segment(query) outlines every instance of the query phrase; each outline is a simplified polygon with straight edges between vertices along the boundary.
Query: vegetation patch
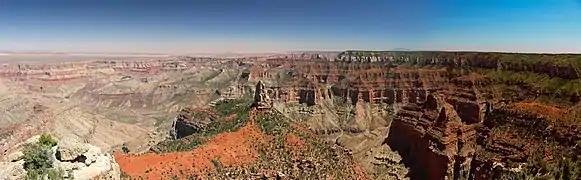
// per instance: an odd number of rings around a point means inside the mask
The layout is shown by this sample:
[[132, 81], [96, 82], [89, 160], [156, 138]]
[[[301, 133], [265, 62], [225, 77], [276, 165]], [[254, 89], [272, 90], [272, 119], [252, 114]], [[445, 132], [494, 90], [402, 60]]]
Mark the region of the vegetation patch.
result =
[[60, 170], [54, 169], [53, 166], [52, 152], [51, 148], [57, 145], [57, 141], [47, 134], [42, 134], [38, 142], [34, 143], [25, 144], [23, 151], [24, 168], [27, 172], [26, 179], [42, 179], [46, 178], [51, 179], [63, 179], [62, 176], [63, 172]]
[[[249, 113], [251, 110], [251, 101], [243, 99], [244, 100], [226, 100], [218, 102], [214, 108], [214, 109], [221, 117], [220, 119], [209, 124], [209, 125], [202, 133], [203, 136], [210, 136], [222, 133], [223, 132], [233, 132], [244, 126], [248, 122], [249, 118]], [[233, 114], [237, 115], [231, 119], [225, 119], [229, 116], [233, 115]]]
[[273, 135], [275, 136], [283, 134], [284, 129], [285, 130], [289, 130], [287, 129], [290, 128], [289, 124], [289, 120], [286, 118], [281, 114], [277, 112], [272, 111], [268, 111], [268, 112], [261, 113], [257, 115], [255, 119], [260, 129], [268, 135]]
[[523, 84], [528, 86], [536, 90], [539, 90], [544, 92], [559, 93], [566, 95], [572, 95], [581, 92], [581, 80], [570, 80], [557, 77], [550, 77], [549, 75], [523, 71], [519, 72], [502, 70], [479, 70], [489, 78], [494, 81], [499, 83], [516, 84]]
[[[188, 116], [196, 118], [208, 118], [212, 121], [207, 126], [203, 128], [198, 132], [177, 140], [167, 140], [160, 143], [153, 148], [152, 151], [158, 153], [162, 153], [184, 151], [188, 151], [197, 147], [205, 143], [206, 140], [219, 134], [226, 132], [233, 132], [237, 131], [248, 123], [249, 119], [249, 113], [251, 110], [251, 101], [247, 99], [239, 99], [235, 100], [226, 100], [218, 102], [215, 107], [207, 112], [197, 111], [192, 111]], [[212, 112], [216, 112], [215, 116]]]
[[269, 177], [296, 179], [325, 179], [331, 177], [338, 179], [363, 179], [366, 177], [359, 177], [353, 166], [354, 161], [351, 156], [342, 151], [332, 148], [333, 145], [322, 140], [313, 135], [313, 133], [293, 122], [275, 110], [268, 110], [270, 111], [258, 112], [255, 117], [256, 124], [263, 132], [269, 136], [262, 143], [257, 144], [258, 154], [258, 161], [252, 164], [246, 166], [233, 168], [222, 167], [221, 173], [208, 173], [205, 177], [220, 179], [257, 179]]

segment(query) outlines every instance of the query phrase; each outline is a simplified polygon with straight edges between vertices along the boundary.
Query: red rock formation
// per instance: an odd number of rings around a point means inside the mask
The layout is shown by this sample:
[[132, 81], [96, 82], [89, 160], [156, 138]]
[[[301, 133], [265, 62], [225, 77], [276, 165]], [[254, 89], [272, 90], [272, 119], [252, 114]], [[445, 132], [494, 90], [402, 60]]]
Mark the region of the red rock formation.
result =
[[[351, 103], [363, 102], [379, 104], [403, 104], [392, 124], [389, 137], [386, 142], [403, 155], [405, 163], [412, 168], [413, 178], [424, 179], [486, 179], [497, 178], [502, 169], [502, 164], [508, 160], [526, 159], [531, 154], [526, 150], [538, 147], [539, 139], [523, 138], [524, 130], [497, 128], [487, 120], [493, 117], [487, 115], [497, 111], [488, 100], [490, 95], [479, 91], [490, 83], [485, 77], [475, 73], [469, 74], [437, 68], [426, 69], [406, 68], [393, 68], [391, 62], [411, 62], [446, 66], [451, 67], [474, 66], [481, 68], [496, 68], [497, 63], [486, 63], [469, 59], [437, 57], [431, 59], [392, 56], [381, 58], [364, 58], [347, 56], [341, 62], [301, 61], [267, 61], [274, 67], [292, 68], [292, 79], [279, 86], [265, 87], [274, 101], [304, 103], [310, 105], [319, 103], [323, 100], [337, 97]], [[579, 132], [578, 130], [566, 131], [559, 128], [563, 134], [554, 133], [549, 135], [547, 131], [535, 132], [559, 139], [565, 143], [575, 142], [578, 138], [562, 138], [573, 134], [568, 132]], [[521, 127], [530, 126], [530, 121], [522, 121]], [[519, 120], [510, 120], [511, 125], [518, 124]], [[510, 115], [505, 114], [501, 116], [522, 117], [522, 115]], [[268, 69], [269, 65], [262, 67]]]
[[474, 149], [475, 145], [474, 141], [476, 134], [474, 130], [474, 126], [463, 123], [462, 119], [456, 112], [454, 106], [442, 100], [443, 98], [431, 93], [423, 103], [412, 103], [408, 104], [398, 111], [396, 118], [392, 123], [390, 133], [386, 142], [402, 155], [406, 164], [412, 168], [412, 178], [425, 179], [439, 179], [459, 177], [467, 177], [470, 166], [471, 157], [474, 153]]

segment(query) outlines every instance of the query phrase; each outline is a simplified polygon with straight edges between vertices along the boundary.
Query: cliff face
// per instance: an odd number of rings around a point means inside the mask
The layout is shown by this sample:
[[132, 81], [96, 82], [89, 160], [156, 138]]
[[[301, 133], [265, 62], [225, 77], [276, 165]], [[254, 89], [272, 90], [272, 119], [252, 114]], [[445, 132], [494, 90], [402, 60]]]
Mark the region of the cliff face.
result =
[[457, 67], [474, 67], [492, 69], [506, 70], [522, 72], [524, 71], [550, 75], [552, 77], [559, 77], [567, 79], [580, 79], [579, 66], [574, 62], [580, 58], [576, 55], [566, 54], [528, 54], [506, 53], [472, 52], [359, 52], [347, 51], [340, 53], [337, 57], [337, 61], [350, 62], [364, 62], [368, 63], [375, 62], [383, 62], [396, 64], [403, 63], [412, 63], [424, 66], [429, 65], [437, 65]]
[[0, 77], [16, 78], [22, 80], [58, 81], [67, 81], [77, 79], [82, 79], [97, 73], [104, 73], [121, 72], [138, 75], [155, 75], [166, 72], [181, 72], [189, 69], [206, 67], [217, 68], [224, 65], [223, 59], [203, 58], [180, 57], [176, 58], [153, 60], [117, 60], [103, 61], [71, 62], [56, 64], [5, 64], [0, 67]]
[[183, 109], [177, 117], [173, 124], [171, 134], [174, 139], [179, 139], [188, 136], [192, 134], [201, 132], [204, 128], [214, 120], [218, 119], [220, 117], [210, 110], [199, 108], [195, 108], [191, 109]]
[[[580, 76], [573, 59], [580, 57], [569, 55], [528, 55], [493, 53], [415, 52], [345, 52], [338, 55], [335, 61], [275, 59], [267, 60], [261, 68], [261, 72], [269, 72], [254, 77], [261, 80], [274, 77], [282, 69], [290, 69], [289, 77], [282, 83], [265, 84], [263, 92], [269, 95], [274, 102], [287, 103], [297, 103], [315, 107], [329, 106], [327, 102], [344, 103], [358, 107], [361, 103], [374, 105], [379, 112], [391, 109], [395, 111], [388, 135], [384, 142], [401, 155], [406, 166], [411, 168], [410, 175], [412, 179], [497, 179], [512, 173], [525, 173], [527, 168], [533, 168], [537, 153], [550, 154], [557, 151], [572, 153], [572, 148], [580, 139], [573, 133], [579, 133], [578, 122], [562, 123], [562, 119], [575, 119], [578, 113], [565, 113], [550, 106], [529, 106], [518, 101], [531, 100], [548, 95], [549, 86], [531, 84], [527, 77], [541, 77], [560, 82], [575, 82]], [[566, 101], [577, 103], [579, 95], [572, 89], [561, 88], [560, 95], [569, 96]], [[502, 74], [503, 82], [493, 73], [507, 73], [512, 76]], [[557, 162], [547, 155], [544, 161], [550, 163]], [[523, 168], [513, 167], [514, 163], [524, 163]], [[348, 131], [352, 133], [361, 133], [365, 131]], [[563, 58], [559, 61], [550, 61], [556, 58]], [[350, 116], [343, 113], [337, 116]], [[563, 108], [576, 109], [570, 106]], [[542, 113], [554, 112], [548, 115]]]
[[430, 94], [427, 101], [420, 103], [411, 103], [406, 105], [397, 114], [391, 126], [389, 135], [386, 141], [393, 149], [399, 152], [402, 156], [406, 165], [412, 168], [411, 178], [416, 179], [444, 179], [445, 177], [455, 179], [468, 177], [472, 157], [475, 151], [476, 125], [473, 124], [474, 117], [469, 116], [461, 117], [454, 109], [463, 109], [463, 104], [458, 104], [456, 107], [451, 104], [446, 102], [440, 97], [436, 95]]
[[[448, 81], [447, 75], [445, 71], [436, 69], [430, 70], [422, 70], [407, 68], [393, 68], [380, 64], [351, 64], [342, 62], [308, 61], [295, 62], [297, 63], [287, 62], [287, 66], [280, 66], [293, 69], [288, 80], [283, 83], [269, 85], [265, 85], [266, 93], [276, 101], [287, 102], [296, 102], [302, 104], [313, 105], [321, 103], [325, 99], [339, 98], [351, 104], [355, 104], [360, 101], [367, 103], [387, 103], [387, 104], [416, 102], [424, 100], [428, 91], [437, 90], [443, 87]], [[274, 73], [266, 73], [266, 76], [257, 76], [257, 78], [270, 79]], [[274, 60], [270, 63], [280, 64], [280, 62]]]

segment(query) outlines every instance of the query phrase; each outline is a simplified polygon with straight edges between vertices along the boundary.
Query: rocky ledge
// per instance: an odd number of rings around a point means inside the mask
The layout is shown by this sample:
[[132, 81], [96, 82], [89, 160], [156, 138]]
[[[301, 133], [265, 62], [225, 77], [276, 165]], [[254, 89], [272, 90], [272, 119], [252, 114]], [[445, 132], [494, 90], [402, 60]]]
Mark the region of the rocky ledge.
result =
[[[51, 153], [49, 157], [52, 159], [52, 167], [62, 172], [62, 179], [72, 179], [87, 180], [102, 179], [109, 180], [120, 179], [120, 171], [119, 166], [111, 154], [103, 153], [100, 148], [97, 147], [90, 144], [82, 143], [73, 140], [65, 139], [60, 141], [57, 145], [51, 148]], [[9, 162], [0, 162], [0, 179], [17, 180], [26, 179], [27, 172], [24, 168], [25, 160], [23, 159], [24, 154], [20, 151], [10, 156]], [[38, 136], [36, 136], [27, 141], [29, 143], [34, 143], [38, 142]]]

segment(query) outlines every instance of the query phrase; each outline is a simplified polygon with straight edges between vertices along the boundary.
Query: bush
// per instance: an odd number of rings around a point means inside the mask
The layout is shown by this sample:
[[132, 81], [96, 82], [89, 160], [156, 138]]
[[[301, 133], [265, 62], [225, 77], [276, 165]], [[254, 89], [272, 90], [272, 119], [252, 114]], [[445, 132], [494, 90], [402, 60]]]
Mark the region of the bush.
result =
[[58, 142], [49, 135], [43, 134], [37, 143], [25, 144], [23, 151], [24, 168], [27, 172], [27, 179], [43, 179], [45, 176], [52, 180], [55, 179], [63, 179], [62, 176], [63, 172], [55, 169], [53, 169], [52, 163], [53, 165], [52, 152], [51, 147], [55, 146]]
[[35, 143], [33, 144], [26, 144], [23, 151], [25, 164], [24, 165], [25, 169], [37, 169], [50, 168], [52, 167], [51, 150], [48, 146], [41, 145], [40, 143]]
[[255, 119], [258, 124], [259, 128], [264, 132], [269, 135], [280, 135], [285, 129], [289, 127], [289, 122], [283, 116], [283, 115], [273, 112], [267, 112], [262, 114], [258, 114]]
[[43, 134], [39, 139], [39, 143], [46, 146], [51, 147], [53, 147], [57, 145], [57, 141], [54, 139], [53, 139], [51, 135], [47, 134]]

